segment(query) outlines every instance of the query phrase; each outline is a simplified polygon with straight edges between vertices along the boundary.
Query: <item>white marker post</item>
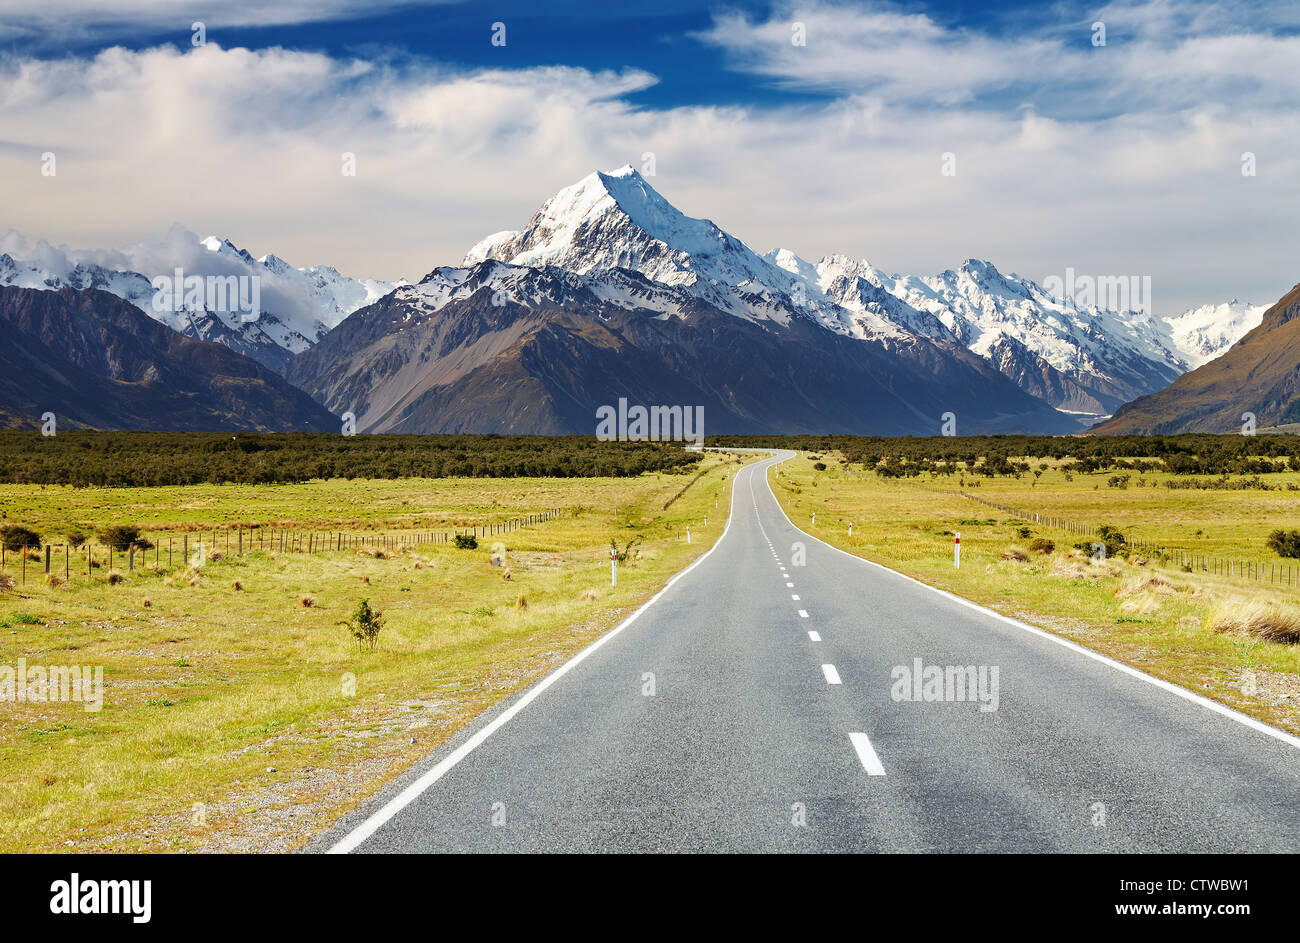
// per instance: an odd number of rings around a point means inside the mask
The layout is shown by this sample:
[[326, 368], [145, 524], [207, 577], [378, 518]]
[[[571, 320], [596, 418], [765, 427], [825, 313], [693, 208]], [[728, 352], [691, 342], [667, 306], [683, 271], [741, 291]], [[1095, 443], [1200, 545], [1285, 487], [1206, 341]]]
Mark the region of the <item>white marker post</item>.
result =
[[691, 526], [687, 525], [686, 529], [687, 541], [689, 545], [691, 542], [691, 532], [690, 527]]
[[852, 538], [853, 529], [853, 525], [851, 521], [848, 526], [848, 536]]
[[611, 548], [610, 554], [611, 560], [611, 585], [615, 587], [617, 586], [617, 553], [615, 548]]
[[816, 515], [814, 511], [812, 514], [812, 518], [811, 522], [812, 526], [815, 526], [815, 519]]
[[960, 532], [955, 533], [954, 554], [954, 568], [959, 570], [960, 564], [960, 553], [961, 549], [960, 542]]

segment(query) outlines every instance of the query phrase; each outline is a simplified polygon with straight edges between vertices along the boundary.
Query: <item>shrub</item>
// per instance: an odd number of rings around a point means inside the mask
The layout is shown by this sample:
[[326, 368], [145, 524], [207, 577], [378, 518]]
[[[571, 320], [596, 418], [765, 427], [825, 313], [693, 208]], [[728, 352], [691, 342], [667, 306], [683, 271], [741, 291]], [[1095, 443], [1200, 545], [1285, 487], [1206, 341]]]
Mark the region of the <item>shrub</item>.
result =
[[1029, 548], [1032, 552], [1043, 554], [1051, 554], [1055, 549], [1054, 541], [1048, 538], [1036, 538], [1030, 543]]
[[454, 546], [459, 549], [477, 549], [478, 543], [476, 539], [473, 535], [463, 534], [457, 534], [454, 538]]
[[1286, 531], [1279, 529], [1272, 532], [1267, 539], [1267, 546], [1281, 557], [1288, 558], [1300, 558], [1300, 530], [1294, 530]]
[[41, 535], [29, 527], [11, 524], [0, 526], [0, 540], [6, 550], [15, 552], [22, 551], [27, 547], [40, 546], [42, 542]]
[[108, 583], [111, 585], [116, 585], [122, 582], [124, 578], [120, 572], [116, 571], [111, 571], [107, 576]]
[[237, 591], [242, 591], [242, 585], [240, 581], [236, 579], [232, 581], [231, 586], [232, 590]]
[[338, 623], [347, 628], [358, 645], [359, 649], [373, 651], [377, 644], [377, 639], [384, 625], [384, 620], [382, 612], [371, 608], [367, 599], [363, 598], [349, 620]]
[[69, 546], [73, 549], [80, 549], [86, 542], [89, 538], [87, 534], [77, 531], [73, 531], [66, 534], [66, 540]]
[[0, 592], [8, 592], [13, 590], [15, 585], [15, 581], [13, 577], [4, 572], [0, 572]]
[[629, 566], [639, 556], [639, 552], [634, 553], [636, 546], [643, 541], [643, 537], [639, 535], [628, 540], [621, 551], [618, 548], [618, 544], [616, 538], [611, 538], [610, 544], [616, 560], [620, 563], [628, 563]]
[[1125, 536], [1115, 528], [1109, 525], [1104, 524], [1099, 526], [1097, 533], [1097, 539], [1081, 541], [1074, 545], [1078, 548], [1092, 553], [1094, 543], [1100, 543], [1104, 545], [1107, 558], [1121, 556], [1127, 549]]
[[818, 461], [813, 464], [813, 469], [816, 471], [821, 472], [825, 471], [827, 467], [825, 463]]
[[1021, 549], [1016, 547], [1011, 547], [1001, 554], [1002, 559], [1017, 562], [1026, 562], [1029, 558], [1027, 553]]
[[44, 582], [52, 588], [58, 588], [64, 584], [64, 578], [55, 573], [50, 573], [45, 575]]
[[113, 525], [101, 529], [97, 535], [100, 542], [116, 551], [128, 551], [132, 546], [141, 547], [146, 545], [148, 541], [142, 541], [139, 527], [135, 525]]
[[315, 602], [314, 597], [307, 595], [300, 596], [300, 605], [305, 608], [310, 608], [314, 606]]

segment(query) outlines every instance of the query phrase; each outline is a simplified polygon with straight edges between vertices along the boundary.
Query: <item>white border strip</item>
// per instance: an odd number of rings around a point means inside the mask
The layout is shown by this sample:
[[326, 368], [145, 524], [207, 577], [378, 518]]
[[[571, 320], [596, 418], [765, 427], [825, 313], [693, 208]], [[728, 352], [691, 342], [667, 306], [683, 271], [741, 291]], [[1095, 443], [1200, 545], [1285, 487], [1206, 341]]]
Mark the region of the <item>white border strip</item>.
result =
[[[1067, 639], [1032, 625], [1007, 616], [960, 596], [933, 586], [879, 563], [854, 555], [806, 533], [792, 522], [772, 490], [765, 468], [763, 477], [771, 498], [790, 526], [798, 533], [860, 563], [877, 568], [929, 590], [961, 605], [1062, 646], [1207, 709], [1300, 750], [1300, 737], [1296, 736], [1166, 680], [1161, 679]], [[798, 454], [790, 453], [782, 462]]]
[[[366, 841], [381, 827], [438, 781], [473, 751], [567, 673], [620, 633], [656, 602], [678, 581], [707, 559], [726, 538], [734, 516], [738, 472], [732, 481], [732, 492], [728, 519], [723, 532], [713, 546], [699, 558], [670, 578], [663, 588], [618, 625], [595, 640], [533, 686], [513, 704], [472, 736], [468, 740], [368, 817], [328, 850], [327, 854], [348, 854]], [[761, 460], [740, 470], [757, 469]]]

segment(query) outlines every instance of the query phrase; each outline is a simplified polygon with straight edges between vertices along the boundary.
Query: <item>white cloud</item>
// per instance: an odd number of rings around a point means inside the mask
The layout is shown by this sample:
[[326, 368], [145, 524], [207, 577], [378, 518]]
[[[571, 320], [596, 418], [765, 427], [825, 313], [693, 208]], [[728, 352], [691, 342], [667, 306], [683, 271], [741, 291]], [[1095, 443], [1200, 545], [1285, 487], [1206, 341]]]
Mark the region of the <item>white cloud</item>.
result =
[[[0, 228], [78, 246], [119, 246], [167, 231], [173, 222], [226, 237], [257, 255], [272, 251], [296, 265], [326, 263], [358, 277], [417, 278], [438, 264], [454, 264], [482, 235], [522, 226], [547, 196], [591, 172], [656, 154], [656, 186], [686, 213], [711, 218], [762, 252], [781, 244], [808, 258], [843, 251], [895, 271], [930, 273], [979, 255], [1035, 279], [1065, 272], [1152, 275], [1157, 313], [1235, 297], [1272, 301], [1297, 280], [1293, 248], [1300, 160], [1300, 112], [1280, 66], [1292, 40], [1264, 34], [1255, 17], [1218, 36], [1189, 36], [1187, 24], [1219, 15], [1198, 6], [1169, 37], [1152, 38], [1170, 19], [1136, 18], [1130, 41], [1159, 44], [1149, 57], [1122, 51], [1112, 29], [1106, 71], [1065, 68], [1057, 80], [1106, 107], [1083, 114], [1015, 55], [1043, 56], [1051, 41], [958, 33], [920, 17], [882, 20], [896, 40], [893, 67], [952, 53], [951, 69], [929, 68], [901, 79], [852, 61], [851, 46], [815, 49], [831, 33], [809, 28], [809, 49], [825, 60], [808, 73], [753, 51], [775, 27], [722, 16], [711, 40], [783, 81], [843, 89], [827, 105], [636, 108], [623, 97], [655, 81], [642, 71], [597, 72], [565, 67], [465, 72], [408, 60], [347, 60], [281, 49], [108, 49], [92, 58], [0, 60]], [[1242, 152], [1257, 154], [1258, 177], [1240, 175]], [[41, 153], [56, 153], [58, 176], [41, 177]], [[940, 176], [942, 153], [957, 154], [957, 177]], [[356, 153], [357, 177], [340, 174], [342, 153]], [[844, 37], [867, 37], [856, 24], [842, 24]]]

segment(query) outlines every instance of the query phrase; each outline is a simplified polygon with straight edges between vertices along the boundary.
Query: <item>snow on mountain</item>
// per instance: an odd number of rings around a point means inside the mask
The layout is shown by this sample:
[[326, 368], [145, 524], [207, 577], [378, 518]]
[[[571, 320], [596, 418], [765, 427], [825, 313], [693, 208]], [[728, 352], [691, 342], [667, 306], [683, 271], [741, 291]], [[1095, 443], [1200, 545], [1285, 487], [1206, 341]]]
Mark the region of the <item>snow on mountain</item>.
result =
[[1192, 370], [1218, 357], [1250, 331], [1259, 326], [1268, 305], [1253, 305], [1234, 299], [1226, 303], [1217, 305], [1205, 305], [1188, 310], [1178, 315], [1159, 319], [1168, 330], [1168, 342], [1178, 351]]
[[619, 268], [632, 270], [661, 285], [686, 288], [694, 295], [729, 312], [753, 320], [769, 319], [785, 324], [794, 311], [789, 296], [798, 281], [710, 221], [686, 217], [655, 190], [629, 165], [609, 173], [594, 173], [546, 201], [523, 231], [495, 233], [468, 250], [463, 266], [488, 259], [526, 267], [552, 266], [585, 275]]
[[523, 230], [493, 233], [468, 251], [463, 266], [493, 260], [521, 267], [553, 267], [599, 280], [618, 270], [632, 270], [653, 283], [679, 289], [743, 318], [788, 324], [791, 317], [805, 317], [836, 333], [888, 345], [919, 337], [960, 344], [987, 360], [1026, 389], [1065, 411], [1097, 417], [1140, 395], [1162, 388], [1183, 372], [1219, 354], [1255, 325], [1263, 311], [1236, 303], [1196, 309], [1173, 318], [1156, 318], [1139, 311], [1120, 312], [1053, 296], [1033, 280], [999, 271], [992, 263], [970, 258], [957, 269], [926, 277], [889, 275], [866, 262], [835, 254], [813, 264], [782, 248], [761, 256], [710, 221], [684, 216], [628, 165], [610, 173], [594, 173], [547, 200]]
[[[295, 268], [271, 253], [259, 259], [227, 240], [211, 236], [203, 239], [177, 225], [160, 239], [134, 244], [118, 250], [73, 251], [40, 241], [33, 245], [13, 230], [0, 239], [0, 284], [55, 290], [63, 287], [103, 289], [134, 304], [149, 315], [188, 336], [219, 342], [278, 370], [294, 354], [306, 349], [354, 310], [371, 303], [401, 284], [348, 278], [329, 266]], [[173, 277], [178, 268], [185, 276], [258, 277], [260, 308], [256, 321], [245, 321], [236, 311], [207, 309], [204, 304], [188, 304], [177, 310], [156, 306], [153, 280], [159, 276]]]

